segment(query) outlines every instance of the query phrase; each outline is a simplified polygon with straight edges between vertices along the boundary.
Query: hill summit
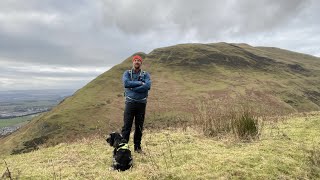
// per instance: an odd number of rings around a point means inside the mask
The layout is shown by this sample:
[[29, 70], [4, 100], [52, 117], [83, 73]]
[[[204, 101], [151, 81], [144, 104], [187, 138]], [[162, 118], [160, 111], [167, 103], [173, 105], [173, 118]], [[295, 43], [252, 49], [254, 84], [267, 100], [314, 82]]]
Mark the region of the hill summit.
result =
[[[152, 85], [148, 101], [145, 124], [147, 128], [160, 128], [164, 126], [178, 125], [187, 121], [199, 102], [204, 99], [221, 99], [225, 101], [239, 97], [249, 100], [254, 103], [262, 105], [264, 111], [268, 112], [272, 110], [283, 113], [320, 110], [320, 58], [273, 47], [254, 47], [247, 44], [222, 43], [198, 44], [181, 44], [168, 47], [158, 48], [147, 54], [140, 52], [136, 54], [143, 56], [144, 60], [142, 69], [151, 73]], [[0, 140], [0, 152], [14, 154], [32, 151], [40, 146], [49, 146], [93, 135], [104, 135], [110, 132], [121, 129], [124, 104], [123, 89], [121, 78], [124, 71], [131, 68], [131, 56], [125, 60], [99, 76], [67, 98], [49, 112], [43, 114], [35, 118], [28, 124], [16, 132]]]

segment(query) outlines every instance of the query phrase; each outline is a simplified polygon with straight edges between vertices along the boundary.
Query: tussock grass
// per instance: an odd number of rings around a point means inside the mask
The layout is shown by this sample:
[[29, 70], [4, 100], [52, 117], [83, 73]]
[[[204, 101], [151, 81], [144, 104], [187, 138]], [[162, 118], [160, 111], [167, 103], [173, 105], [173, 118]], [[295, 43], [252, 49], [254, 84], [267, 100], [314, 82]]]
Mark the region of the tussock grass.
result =
[[257, 106], [248, 101], [240, 100], [229, 100], [221, 99], [217, 100], [208, 98], [210, 99], [204, 100], [197, 104], [196, 111], [193, 116], [193, 124], [201, 128], [202, 132], [206, 135], [210, 136], [214, 136], [233, 135], [237, 139], [244, 140], [248, 140], [258, 138], [260, 131], [262, 127], [262, 120], [266, 118], [266, 113], [263, 111], [261, 111], [261, 105]]
[[[11, 172], [13, 178], [26, 179], [317, 179], [319, 172], [319, 152], [317, 148], [320, 142], [320, 114], [295, 117], [276, 123], [278, 133], [274, 133], [274, 128], [268, 123], [261, 133], [260, 140], [249, 143], [244, 143], [240, 141], [218, 140], [209, 137], [192, 128], [164, 130], [157, 132], [146, 130], [143, 139], [143, 147], [146, 154], [142, 155], [133, 153], [134, 167], [130, 170], [124, 172], [110, 171], [112, 148], [108, 146], [102, 138], [98, 137], [86, 138], [73, 143], [63, 143], [53, 147], [44, 148], [25, 154], [6, 156], [0, 155], [1, 159], [5, 159]], [[4, 162], [0, 162], [0, 169], [2, 174], [6, 169]], [[130, 140], [130, 149], [134, 146]]]
[[307, 151], [308, 154], [309, 164], [311, 172], [310, 177], [319, 178], [320, 178], [320, 151], [319, 147], [320, 149], [320, 144], [316, 145], [314, 145], [311, 149]]
[[259, 125], [257, 117], [256, 117], [248, 110], [247, 110], [243, 112], [242, 113], [240, 116], [233, 119], [231, 124], [232, 124], [231, 126], [233, 130], [231, 131], [240, 139], [248, 139], [257, 137], [259, 130]]

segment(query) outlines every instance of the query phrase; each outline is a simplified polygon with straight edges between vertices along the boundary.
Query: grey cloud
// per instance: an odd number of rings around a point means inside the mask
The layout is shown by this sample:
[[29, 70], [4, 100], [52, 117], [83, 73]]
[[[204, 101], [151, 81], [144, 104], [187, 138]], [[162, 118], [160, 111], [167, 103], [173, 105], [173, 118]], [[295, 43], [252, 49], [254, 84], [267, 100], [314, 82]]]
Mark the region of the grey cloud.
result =
[[[100, 16], [96, 3], [91, 3], [88, 1], [67, 1], [67, 3], [55, 3], [58, 1], [46, 1], [49, 5], [45, 3], [37, 3], [40, 1], [33, 1], [26, 3], [15, 1], [9, 3], [1, 2], [0, 11], [7, 16], [13, 15], [16, 18], [14, 13], [5, 13], [5, 11], [12, 12], [20, 12], [18, 21], [13, 20], [5, 23], [0, 23], [0, 58], [10, 58], [15, 61], [24, 62], [30, 62], [44, 64], [71, 65], [93, 65], [101, 66], [114, 65], [116, 60], [119, 62], [125, 56], [113, 49], [121, 46], [111, 35], [110, 30], [101, 30], [100, 23]], [[32, 16], [34, 12], [39, 12], [50, 15], [55, 15], [58, 17], [52, 22], [44, 23], [40, 21], [28, 21], [28, 16]], [[11, 11], [6, 6], [12, 6]], [[22, 16], [25, 12], [26, 19]], [[1, 3], [5, 4], [3, 7]], [[11, 28], [17, 28], [17, 30]]]
[[291, 21], [299, 16], [299, 15], [304, 8], [306, 8], [310, 1], [292, 0], [281, 0], [279, 1], [275, 0], [253, 1], [248, 0], [234, 6], [235, 10], [234, 16], [238, 21], [241, 26], [240, 26], [243, 31], [255, 32], [266, 31], [280, 26], [286, 26]]
[[262, 32], [284, 26], [299, 15], [301, 11], [309, 5], [311, 1], [289, 0], [268, 0], [256, 1], [252, 0], [236, 1], [232, 1], [204, 0], [200, 1], [184, 0], [166, 1], [157, 2], [146, 0], [142, 0], [129, 3], [124, 3], [124, 1], [118, 1], [114, 3], [110, 0], [105, 1], [105, 19], [106, 25], [115, 26], [124, 32], [130, 34], [141, 34], [151, 32], [157, 32], [160, 34], [164, 32], [168, 29], [173, 29], [180, 32], [183, 35], [190, 32], [194, 32], [197, 38], [204, 39], [221, 37], [227, 35], [241, 35], [256, 32]]
[[[1, 77], [34, 77], [53, 78], [74, 78], [78, 79], [82, 78], [85, 79], [89, 77], [91, 78], [95, 77], [99, 75], [104, 72], [99, 71], [95, 72], [91, 71], [75, 72], [62, 72], [56, 71], [58, 72], [54, 72], [46, 71], [48, 72], [38, 71], [28, 71], [11, 68], [8, 68], [0, 67], [1, 75]], [[108, 69], [107, 67], [106, 70]]]
[[94, 67], [89, 68], [87, 67], [79, 67], [75, 68], [63, 67], [48, 66], [44, 67], [40, 67], [28, 64], [18, 64], [11, 66], [6, 67], [1, 64], [0, 69], [1, 74], [0, 79], [0, 89], [3, 90], [26, 89], [31, 89], [54, 88], [80, 88], [87, 83], [109, 68], [102, 69], [104, 68], [98, 69]]
[[0, 7], [2, 11], [10, 11], [14, 10], [21, 11], [31, 11], [36, 10], [34, 11], [53, 12], [58, 12], [62, 13], [67, 12], [73, 12], [77, 9], [86, 6], [91, 2], [87, 0], [68, 0], [64, 1], [50, 0], [40, 0], [42, 1], [36, 0], [28, 0], [28, 2], [24, 2], [20, 0], [2, 0], [1, 3], [1, 7]]
[[87, 83], [93, 79], [93, 78], [88, 77], [84, 79], [84, 78], [79, 79], [71, 78], [73, 79], [67, 78], [37, 78], [23, 77], [17, 76], [15, 77], [0, 77], [0, 88], [2, 91], [7, 90], [17, 90], [24, 89], [22, 90], [32, 89], [36, 90], [43, 89], [78, 89], [82, 87]]
[[[200, 1], [183, 0], [163, 1], [154, 1], [142, 0], [126, 3], [128, 1], [118, 1], [104, 0], [104, 25], [108, 28], [115, 28], [122, 32], [124, 37], [135, 37], [135, 45], [131, 46], [132, 40], [127, 41], [128, 47], [137, 47], [149, 51], [154, 48], [188, 42], [214, 42], [218, 41], [237, 42], [243, 42], [259, 46], [277, 46], [295, 51], [317, 55], [316, 51], [320, 49], [316, 47], [320, 42], [320, 38], [314, 37], [319, 30], [320, 26], [317, 20], [320, 16], [319, 12], [316, 8], [320, 5], [319, 1], [313, 0], [299, 1], [301, 0], [265, 0], [257, 1], [253, 0], [233, 1], [204, 0]], [[313, 39], [303, 39], [301, 34], [309, 33], [308, 36], [313, 36]], [[306, 40], [310, 42], [308, 46], [304, 47]], [[312, 29], [313, 33], [306, 29], [307, 28]], [[293, 42], [292, 39], [301, 38]], [[306, 30], [310, 32], [303, 32]]]
[[57, 61], [61, 60], [64, 61], [66, 57], [70, 56], [70, 52], [65, 48], [61, 46], [39, 39], [31, 37], [18, 37], [3, 33], [0, 32], [0, 57], [5, 58], [16, 60], [20, 59], [24, 62], [46, 62], [43, 60], [53, 60]]
[[[18, 37], [6, 34], [0, 32], [0, 58], [12, 59], [13, 61], [24, 62], [29, 62], [39, 64], [48, 64], [67, 65], [71, 66], [86, 65], [90, 65], [94, 64], [98, 66], [107, 65], [113, 64], [111, 62], [106, 60], [110, 54], [102, 53], [107, 51], [100, 47], [96, 47], [86, 46], [84, 40], [84, 45], [78, 44], [81, 42], [77, 42], [69, 43], [71, 42], [62, 43], [55, 41], [49, 37], [46, 39], [41, 34], [37, 37], [31, 35], [23, 37]], [[111, 53], [111, 57], [113, 54]]]
[[[217, 40], [234, 39], [248, 35], [254, 38], [259, 33], [286, 27], [302, 13], [312, 1], [286, 0], [268, 0], [256, 1], [252, 0], [232, 1], [205, 0], [201, 1], [174, 0], [154, 1], [145, 0], [131, 1], [123, 1], [99, 0], [95, 1], [85, 0], [78, 1], [72, 0], [60, 2], [55, 0], [46, 0], [42, 1], [32, 0], [27, 3], [16, 0], [5, 0], [0, 2], [0, 13], [17, 12], [22, 13], [36, 12], [56, 16], [53, 22], [29, 21], [22, 19], [18, 22], [12, 21], [0, 25], [0, 58], [10, 58], [15, 61], [45, 64], [71, 65], [90, 65], [105, 66], [117, 64], [130, 55], [137, 51], [143, 51], [148, 52], [158, 47], [188, 42], [213, 42]], [[304, 22], [299, 22], [298, 27]], [[11, 29], [15, 27], [19, 30]], [[311, 19], [311, 23], [315, 20]]]
[[[222, 1], [216, 0], [165, 0], [161, 1], [143, 0], [128, 1], [124, 0], [69, 0], [65, 1], [49, 0], [31, 0], [27, 1], [17, 0], [1, 0], [0, 5], [0, 63], [4, 60], [20, 63], [65, 67], [79, 67], [83, 66], [98, 67], [108, 67], [119, 63], [130, 55], [138, 51], [149, 52], [155, 48], [182, 43], [199, 42], [203, 43], [220, 41], [233, 42], [242, 42], [258, 46], [273, 46], [315, 55], [319, 55], [320, 34], [319, 13], [320, 0], [307, 0], [303, 1], [297, 0], [243, 0], [239, 1], [231, 0]], [[36, 77], [59, 79], [63, 76], [70, 79], [82, 78], [87, 80], [77, 81], [84, 83], [93, 77], [95, 73], [75, 72], [67, 74], [63, 72], [22, 72], [16, 69], [4, 70], [10, 66], [5, 64], [0, 70], [0, 78], [6, 77], [9, 81], [2, 81], [8, 83], [16, 78], [17, 82], [24, 83], [19, 78]], [[61, 87], [66, 85], [63, 81], [52, 80], [56, 83], [61, 81]]]

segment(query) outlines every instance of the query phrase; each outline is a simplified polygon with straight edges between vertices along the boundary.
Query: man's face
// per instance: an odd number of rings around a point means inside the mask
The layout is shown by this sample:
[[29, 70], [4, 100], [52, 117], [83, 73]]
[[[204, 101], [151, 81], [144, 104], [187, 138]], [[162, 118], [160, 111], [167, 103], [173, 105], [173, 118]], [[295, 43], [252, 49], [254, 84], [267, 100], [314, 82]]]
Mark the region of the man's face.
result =
[[139, 69], [140, 68], [142, 64], [140, 60], [136, 59], [134, 60], [133, 61], [133, 65], [135, 69]]

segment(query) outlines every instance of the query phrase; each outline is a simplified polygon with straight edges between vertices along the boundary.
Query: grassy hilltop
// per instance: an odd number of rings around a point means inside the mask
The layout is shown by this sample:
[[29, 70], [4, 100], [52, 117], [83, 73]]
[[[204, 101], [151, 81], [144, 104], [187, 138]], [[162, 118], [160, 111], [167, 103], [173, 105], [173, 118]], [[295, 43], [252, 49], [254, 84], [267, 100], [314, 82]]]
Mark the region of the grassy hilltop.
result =
[[[7, 166], [2, 162], [0, 166], [1, 174], [8, 167], [12, 177], [22, 179], [320, 179], [320, 112], [303, 114], [299, 114], [285, 119], [279, 122], [270, 121], [265, 124], [259, 140], [251, 142], [234, 141], [229, 136], [221, 139], [207, 137], [196, 129], [192, 128], [155, 131], [146, 130], [142, 146], [147, 154], [143, 155], [133, 153], [134, 167], [130, 170], [124, 172], [110, 171], [111, 159], [113, 149], [100, 137], [85, 138], [72, 143], [62, 143], [56, 146], [47, 148], [42, 147], [38, 150], [30, 153], [0, 157], [7, 162]], [[134, 146], [131, 141], [130, 148]]]
[[[140, 53], [144, 58], [143, 69], [150, 72], [153, 84], [149, 96], [146, 119], [146, 128], [160, 128], [166, 126], [175, 127], [189, 121], [201, 99], [223, 99], [227, 101], [240, 96], [245, 99], [264, 108], [264, 113], [285, 114], [295, 112], [320, 110], [320, 58], [272, 47], [255, 47], [245, 44], [213, 43], [215, 44], [184, 44], [155, 49], [148, 54]], [[121, 79], [123, 72], [131, 67], [131, 56], [96, 78], [50, 111], [35, 118], [29, 123], [18, 131], [0, 140], [0, 152], [4, 154], [28, 152], [43, 146], [49, 146], [97, 135], [100, 136], [121, 128], [124, 102], [123, 89]]]

